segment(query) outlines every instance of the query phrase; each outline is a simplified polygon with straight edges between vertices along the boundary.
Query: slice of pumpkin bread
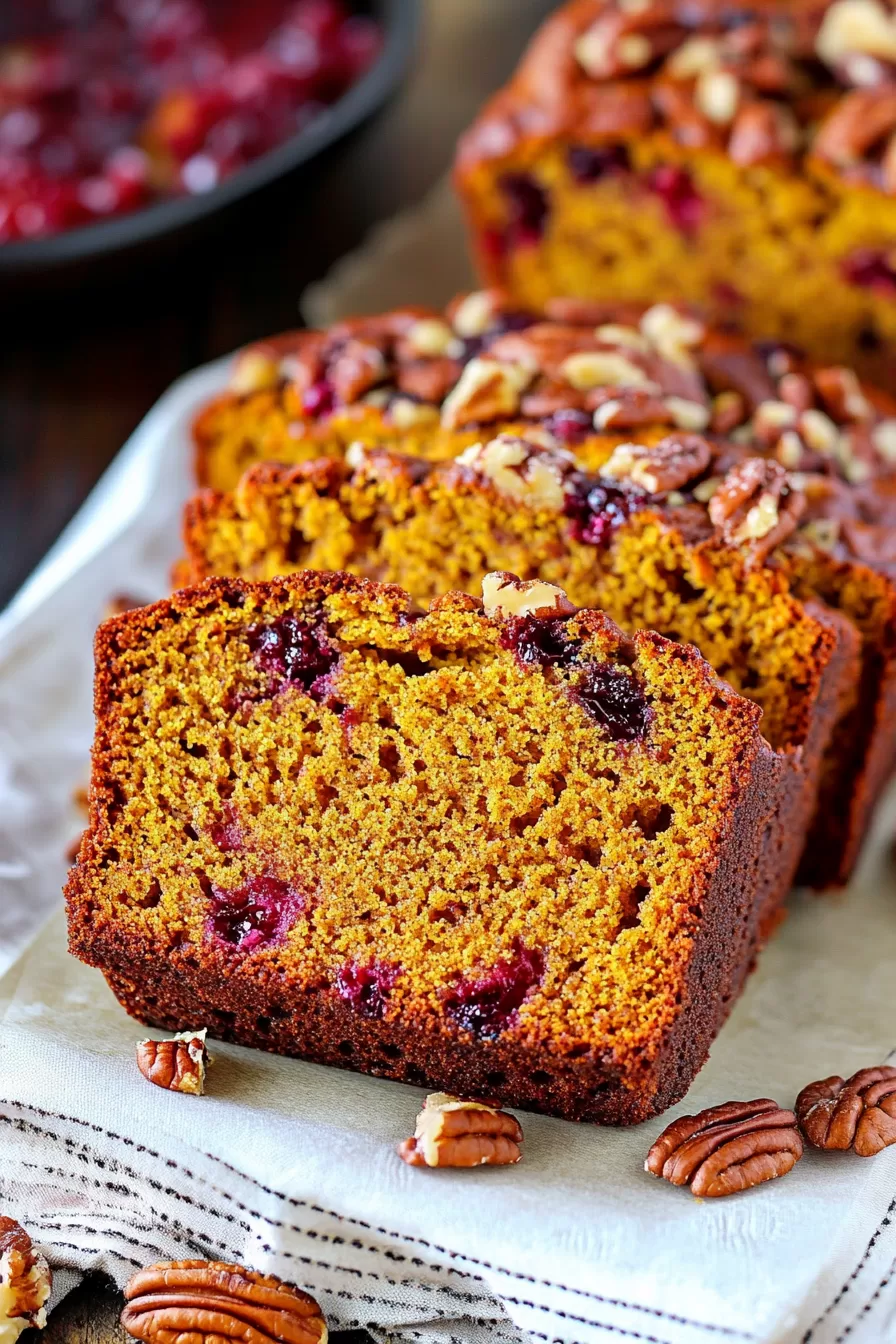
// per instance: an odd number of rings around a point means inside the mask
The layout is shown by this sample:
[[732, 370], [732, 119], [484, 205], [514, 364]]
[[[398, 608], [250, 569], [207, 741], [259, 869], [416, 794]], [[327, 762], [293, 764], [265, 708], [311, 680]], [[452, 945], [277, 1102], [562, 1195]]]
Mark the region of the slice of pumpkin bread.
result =
[[103, 972], [128, 1012], [173, 1030], [206, 1022], [215, 1035], [332, 1064], [577, 1119], [629, 1124], [662, 1110], [684, 1095], [740, 988], [759, 945], [762, 901], [777, 857], [764, 840], [780, 805], [784, 763], [759, 734], [760, 710], [718, 679], [696, 650], [645, 631], [629, 638], [602, 612], [574, 610], [559, 588], [487, 575], [483, 601], [452, 593], [417, 615], [399, 587], [311, 571], [268, 584], [216, 579], [105, 623], [97, 633], [96, 730], [88, 830], [67, 887], [71, 951]]
[[[762, 563], [761, 538], [733, 546], [713, 523], [699, 483], [755, 466], [784, 487], [780, 516], [805, 502], [788, 488], [781, 467], [746, 457], [746, 450], [687, 434], [669, 435], [652, 449], [620, 449], [610, 464], [616, 475], [592, 476], [580, 471], [570, 454], [545, 446], [534, 426], [518, 436], [504, 434], [465, 451], [455, 463], [430, 463], [357, 443], [344, 461], [325, 460], [293, 467], [265, 464], [250, 469], [234, 493], [203, 492], [189, 504], [185, 518], [186, 555], [176, 581], [190, 584], [214, 574], [262, 579], [304, 568], [332, 568], [403, 585], [421, 606], [453, 588], [476, 594], [487, 571], [504, 570], [561, 585], [576, 605], [601, 608], [628, 631], [645, 628], [697, 645], [719, 675], [764, 708], [763, 733], [792, 764], [792, 805], [780, 836], [779, 897], [791, 886], [816, 807], [822, 763], [837, 724], [851, 719], [856, 709], [860, 636], [854, 624], [807, 593], [799, 597], [781, 564]], [[622, 459], [641, 468], [638, 484], [624, 473]], [[662, 472], [677, 492], [656, 489]], [[848, 733], [838, 752], [838, 763], [846, 759]]]

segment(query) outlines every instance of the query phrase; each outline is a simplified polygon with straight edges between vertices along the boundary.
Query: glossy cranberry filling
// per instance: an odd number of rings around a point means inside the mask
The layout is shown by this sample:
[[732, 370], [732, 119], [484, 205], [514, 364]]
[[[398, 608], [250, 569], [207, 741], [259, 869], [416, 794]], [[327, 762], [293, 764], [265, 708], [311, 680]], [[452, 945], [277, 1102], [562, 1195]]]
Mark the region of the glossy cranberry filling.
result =
[[512, 1024], [529, 991], [539, 983], [544, 973], [545, 959], [541, 950], [527, 948], [520, 938], [515, 938], [510, 957], [498, 962], [483, 975], [471, 980], [461, 981], [443, 996], [446, 1011], [459, 1027], [479, 1039], [497, 1037]]
[[680, 166], [663, 165], [653, 170], [648, 179], [649, 188], [662, 199], [669, 219], [673, 226], [683, 234], [690, 236], [697, 232], [705, 214], [706, 203], [696, 188], [689, 172]]
[[544, 420], [544, 428], [563, 443], [572, 445], [582, 443], [592, 430], [592, 417], [586, 412], [571, 408], [555, 411]]
[[508, 204], [508, 240], [516, 246], [535, 245], [543, 236], [549, 212], [548, 192], [528, 173], [512, 173], [501, 177], [499, 184]]
[[653, 716], [640, 683], [633, 677], [612, 663], [599, 661], [583, 655], [581, 642], [570, 636], [568, 622], [561, 618], [542, 619], [534, 616], [512, 617], [503, 626], [500, 637], [501, 646], [513, 652], [521, 667], [556, 667], [571, 671], [573, 675], [565, 688], [570, 698], [603, 727], [614, 741], [633, 741], [645, 736]]
[[884, 297], [896, 297], [896, 267], [890, 261], [890, 253], [883, 250], [868, 248], [859, 248], [844, 259], [841, 264], [841, 272], [847, 282], [858, 287], [866, 288]]
[[653, 715], [640, 685], [633, 677], [612, 664], [593, 661], [583, 663], [583, 671], [575, 681], [570, 692], [572, 699], [605, 728], [614, 741], [633, 741], [645, 736]]
[[320, 704], [331, 699], [332, 687], [328, 679], [339, 658], [339, 651], [330, 645], [325, 634], [319, 627], [292, 615], [285, 615], [269, 624], [251, 626], [248, 632], [249, 646], [257, 666], [272, 677], [271, 695], [290, 685], [298, 686]]
[[615, 530], [629, 518], [634, 511], [645, 503], [647, 496], [639, 490], [627, 490], [576, 472], [567, 482], [564, 511], [572, 522], [572, 534], [575, 539], [590, 545], [601, 546], [607, 544]]
[[378, 1019], [384, 1016], [389, 993], [394, 985], [400, 970], [391, 964], [374, 959], [366, 963], [349, 963], [339, 969], [336, 976], [336, 988], [340, 997], [349, 1003], [358, 1014], [364, 1017]]
[[279, 944], [306, 905], [306, 896], [289, 884], [278, 879], [264, 876], [251, 878], [239, 888], [230, 890], [212, 886], [213, 909], [207, 924], [208, 932], [223, 943], [242, 952], [251, 952], [261, 947]]
[[567, 633], [567, 622], [561, 618], [555, 619], [543, 619], [533, 616], [510, 618], [504, 625], [500, 634], [500, 645], [514, 654], [521, 666], [568, 666], [576, 660], [579, 646], [577, 642], [570, 639]]
[[570, 147], [567, 153], [567, 161], [570, 172], [576, 182], [582, 185], [591, 185], [606, 176], [616, 176], [628, 173], [631, 167], [630, 158], [627, 148], [621, 145], [610, 145], [598, 148], [574, 145]]

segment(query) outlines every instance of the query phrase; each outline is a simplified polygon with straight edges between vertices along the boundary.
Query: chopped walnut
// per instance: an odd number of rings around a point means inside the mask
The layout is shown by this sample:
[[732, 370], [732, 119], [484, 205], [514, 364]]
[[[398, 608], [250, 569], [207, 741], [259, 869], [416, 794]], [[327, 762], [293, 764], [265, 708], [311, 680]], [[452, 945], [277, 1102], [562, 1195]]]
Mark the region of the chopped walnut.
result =
[[532, 371], [515, 364], [504, 363], [493, 359], [476, 357], [467, 364], [458, 382], [443, 404], [441, 417], [444, 428], [455, 429], [461, 426], [497, 419], [503, 415], [512, 415], [518, 411], [521, 394], [532, 380]]
[[690, 351], [701, 344], [705, 334], [705, 327], [698, 321], [683, 315], [670, 304], [662, 303], [651, 307], [642, 316], [640, 324], [641, 331], [659, 355], [671, 363], [690, 369], [694, 364]]
[[601, 475], [631, 480], [652, 494], [680, 489], [696, 479], [706, 470], [712, 459], [712, 451], [708, 441], [695, 434], [683, 434], [676, 436], [668, 436], [655, 445], [622, 444], [615, 448], [610, 458], [601, 469]]
[[698, 75], [695, 88], [694, 99], [696, 107], [708, 120], [716, 124], [725, 125], [733, 121], [737, 112], [741, 94], [740, 82], [734, 74], [726, 70], [705, 69]]
[[709, 518], [724, 541], [730, 545], [746, 547], [750, 565], [762, 564], [772, 550], [793, 532], [806, 506], [805, 496], [790, 485], [787, 474], [779, 463], [753, 456], [731, 468], [708, 503]]
[[447, 323], [437, 318], [424, 318], [415, 322], [406, 335], [405, 342], [414, 355], [425, 358], [443, 356], [456, 357], [463, 352], [463, 346]]
[[483, 604], [486, 615], [491, 617], [528, 615], [544, 618], [571, 615], [577, 610], [560, 587], [538, 580], [522, 581], [512, 574], [505, 572], [492, 572], [485, 575], [482, 582]]
[[857, 55], [876, 58], [888, 63], [896, 63], [896, 18], [880, 0], [836, 0], [826, 10], [816, 38], [816, 50], [821, 60], [834, 70], [842, 69], [851, 56]]
[[464, 339], [474, 338], [485, 334], [493, 324], [497, 313], [497, 297], [494, 291], [483, 290], [469, 293], [449, 306], [448, 315], [456, 334]]
[[649, 353], [650, 349], [649, 343], [642, 333], [632, 327], [616, 323], [606, 323], [597, 326], [594, 332], [595, 338], [603, 344], [615, 347], [626, 347], [643, 354]]
[[563, 359], [558, 373], [576, 389], [586, 391], [603, 386], [651, 386], [650, 381], [643, 369], [622, 355], [609, 351], [578, 351]]
[[277, 387], [281, 377], [279, 360], [260, 349], [249, 347], [238, 354], [232, 369], [229, 381], [230, 391], [238, 395], [244, 395]]
[[30, 1236], [20, 1224], [8, 1217], [0, 1216], [0, 1343], [13, 1344], [25, 1330], [34, 1327], [41, 1329], [46, 1326], [46, 1304], [50, 1296], [52, 1281], [51, 1273], [45, 1258], [34, 1247]]
[[137, 1064], [142, 1075], [150, 1082], [163, 1089], [201, 1096], [204, 1091], [206, 1071], [209, 1060], [206, 1048], [207, 1028], [199, 1031], [179, 1033], [172, 1039], [159, 1041], [145, 1040], [137, 1044]]
[[413, 429], [436, 424], [439, 420], [439, 413], [436, 407], [426, 402], [418, 402], [406, 397], [397, 397], [388, 402], [388, 418], [395, 427], [402, 430]]
[[567, 453], [557, 448], [548, 449], [530, 440], [508, 434], [502, 434], [487, 443], [470, 445], [456, 460], [460, 465], [471, 468], [487, 478], [502, 493], [530, 507], [561, 511], [564, 503], [563, 477], [574, 464], [574, 459]]
[[871, 430], [871, 440], [873, 448], [888, 465], [896, 465], [896, 419], [884, 419], [877, 423]]
[[711, 414], [709, 407], [701, 403], [673, 395], [669, 395], [664, 398], [665, 406], [672, 416], [673, 422], [680, 429], [698, 433], [706, 430], [710, 422]]
[[444, 1093], [429, 1095], [418, 1117], [414, 1136], [400, 1144], [398, 1151], [403, 1161], [412, 1166], [470, 1168], [485, 1165], [506, 1165], [518, 1163], [521, 1157], [522, 1129], [515, 1117], [484, 1102], [462, 1100]]

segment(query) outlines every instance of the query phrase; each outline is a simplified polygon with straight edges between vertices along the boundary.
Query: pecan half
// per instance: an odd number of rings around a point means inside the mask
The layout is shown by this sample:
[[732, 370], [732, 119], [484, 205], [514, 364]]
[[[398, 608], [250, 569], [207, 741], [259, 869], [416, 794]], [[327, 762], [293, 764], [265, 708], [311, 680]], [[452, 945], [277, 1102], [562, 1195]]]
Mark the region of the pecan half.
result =
[[158, 1263], [133, 1275], [124, 1291], [127, 1304], [121, 1316], [121, 1325], [133, 1337], [149, 1344], [176, 1344], [189, 1339], [194, 1344], [204, 1340], [217, 1344], [225, 1340], [241, 1340], [257, 1344], [326, 1344], [328, 1329], [318, 1303], [304, 1292], [274, 1276], [265, 1275], [230, 1264], [197, 1260]]
[[576, 40], [574, 54], [580, 66], [589, 77], [600, 80], [620, 77], [650, 66], [678, 46], [686, 34], [686, 30], [675, 21], [672, 7], [665, 2], [645, 5], [610, 9], [598, 17]]
[[[469, 1168], [484, 1165], [505, 1165], [518, 1163], [521, 1157], [522, 1129], [515, 1117], [484, 1102], [462, 1100], [447, 1094], [432, 1094], [426, 1098], [423, 1109], [418, 1115], [414, 1136], [399, 1144], [398, 1152], [403, 1161], [412, 1166]], [[552, 585], [538, 585], [547, 588]]]
[[0, 1339], [5, 1344], [12, 1344], [29, 1327], [43, 1328], [46, 1324], [46, 1305], [51, 1291], [52, 1277], [45, 1258], [35, 1249], [28, 1233], [19, 1223], [8, 1217], [0, 1216]]
[[586, 394], [585, 407], [594, 412], [593, 421], [595, 428], [600, 431], [635, 429], [645, 425], [675, 424], [674, 412], [661, 395], [643, 387], [627, 386], [623, 387], [600, 387]]
[[454, 429], [470, 424], [488, 421], [515, 414], [519, 408], [521, 394], [532, 380], [533, 372], [518, 365], [487, 358], [475, 357], [466, 365], [457, 384], [445, 400], [442, 407], [442, 422], [445, 428]]
[[869, 1157], [896, 1143], [896, 1067], [881, 1066], [862, 1069], [846, 1080], [836, 1075], [813, 1083], [804, 1088], [796, 1099], [795, 1111], [804, 1137], [813, 1147], [834, 1151], [853, 1150], [858, 1156]]
[[733, 1194], [786, 1174], [802, 1156], [803, 1148], [794, 1112], [780, 1109], [774, 1100], [759, 1099], [746, 1102], [731, 1102], [704, 1110], [694, 1116], [682, 1116], [667, 1127], [650, 1149], [645, 1164], [647, 1171], [678, 1186], [688, 1185], [696, 1197], [720, 1197]]
[[709, 502], [708, 510], [711, 521], [726, 544], [746, 547], [750, 565], [762, 564], [772, 550], [793, 532], [806, 507], [805, 496], [789, 484], [787, 472], [777, 463], [763, 458], [751, 457], [731, 468]]
[[641, 486], [653, 495], [682, 488], [702, 475], [712, 460], [711, 444], [697, 434], [669, 435], [653, 446], [630, 444], [618, 445], [601, 470], [601, 474], [617, 478], [624, 477]]
[[186, 1032], [164, 1041], [145, 1040], [138, 1043], [136, 1057], [139, 1070], [148, 1081], [163, 1089], [195, 1095], [203, 1095], [208, 1057], [206, 1046], [207, 1029], [195, 1032]]

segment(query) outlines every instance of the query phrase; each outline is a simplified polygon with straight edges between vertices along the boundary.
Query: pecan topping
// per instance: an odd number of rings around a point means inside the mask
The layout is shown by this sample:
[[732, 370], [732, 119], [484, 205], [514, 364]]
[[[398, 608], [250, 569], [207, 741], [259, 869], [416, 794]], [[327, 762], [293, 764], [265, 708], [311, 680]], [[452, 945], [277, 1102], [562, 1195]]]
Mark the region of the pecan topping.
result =
[[338, 397], [346, 403], [355, 402], [366, 392], [385, 380], [388, 375], [388, 364], [380, 343], [350, 337], [335, 354], [328, 367], [328, 378]]
[[653, 64], [678, 46], [686, 31], [672, 19], [667, 5], [648, 4], [607, 10], [577, 39], [574, 50], [576, 58], [585, 73], [592, 78], [602, 80], [629, 74]]
[[695, 1116], [682, 1116], [667, 1127], [650, 1149], [645, 1164], [646, 1171], [679, 1186], [688, 1185], [696, 1197], [718, 1197], [733, 1194], [786, 1174], [802, 1156], [803, 1146], [793, 1111], [781, 1110], [772, 1099], [759, 1099], [747, 1102], [732, 1102], [706, 1109]]
[[149, 1344], [172, 1344], [189, 1339], [194, 1344], [206, 1340], [213, 1344], [226, 1340], [241, 1340], [259, 1344], [327, 1344], [327, 1326], [317, 1301], [300, 1290], [272, 1275], [265, 1275], [230, 1264], [197, 1260], [161, 1263], [136, 1273], [123, 1290], [127, 1303], [121, 1317], [121, 1325], [133, 1337]]
[[847, 1080], [835, 1075], [804, 1087], [797, 1098], [795, 1110], [804, 1137], [814, 1147], [826, 1150], [853, 1150], [858, 1156], [869, 1157], [896, 1143], [896, 1067], [882, 1066], [859, 1070]]
[[197, 1095], [203, 1094], [208, 1057], [205, 1042], [207, 1029], [196, 1032], [186, 1032], [164, 1041], [144, 1040], [137, 1044], [137, 1064], [142, 1075], [150, 1082], [163, 1089]]
[[777, 462], [752, 456], [731, 468], [709, 502], [709, 517], [725, 542], [731, 545], [747, 546], [750, 564], [761, 564], [775, 547], [794, 531], [806, 505], [805, 496], [789, 484], [786, 472]]
[[[814, 153], [840, 167], [849, 167], [860, 162], [873, 152], [878, 144], [889, 139], [896, 130], [896, 89], [884, 87], [857, 89], [844, 96], [821, 125], [812, 146]], [[894, 189], [887, 183], [887, 190]]]
[[46, 1324], [46, 1303], [50, 1297], [52, 1278], [46, 1259], [34, 1248], [30, 1236], [22, 1226], [11, 1218], [0, 1216], [0, 1339], [5, 1344], [13, 1344], [25, 1330], [31, 1327], [43, 1328]]
[[[518, 1163], [521, 1157], [522, 1129], [515, 1117], [484, 1102], [461, 1100], [447, 1094], [432, 1094], [426, 1098], [423, 1109], [418, 1115], [414, 1136], [402, 1142], [398, 1149], [399, 1155], [409, 1165], [416, 1166], [465, 1168], [486, 1165], [505, 1165]], [[516, 582], [512, 576], [494, 576]], [[552, 585], [537, 585], [548, 589]]]
[[770, 101], [753, 101], [743, 105], [734, 117], [728, 147], [728, 152], [733, 161], [743, 166], [748, 166], [772, 159], [779, 159], [792, 153], [797, 147], [799, 136], [797, 125], [788, 108]]
[[709, 443], [697, 434], [669, 435], [654, 445], [623, 444], [618, 446], [601, 470], [601, 475], [627, 478], [652, 494], [681, 489], [704, 473], [712, 459], [712, 450]]
[[813, 376], [816, 388], [826, 410], [833, 420], [839, 424], [868, 419], [871, 414], [871, 407], [862, 390], [861, 384], [853, 370], [841, 366], [817, 369]]
[[544, 619], [575, 614], [576, 609], [561, 588], [540, 580], [521, 581], [512, 573], [495, 571], [485, 575], [482, 582], [483, 608], [488, 617], [533, 616]]
[[586, 408], [594, 411], [593, 420], [594, 427], [599, 431], [634, 429], [645, 425], [666, 424], [675, 425], [675, 415], [670, 404], [674, 398], [664, 399], [660, 394], [639, 386], [599, 388], [587, 394]]

